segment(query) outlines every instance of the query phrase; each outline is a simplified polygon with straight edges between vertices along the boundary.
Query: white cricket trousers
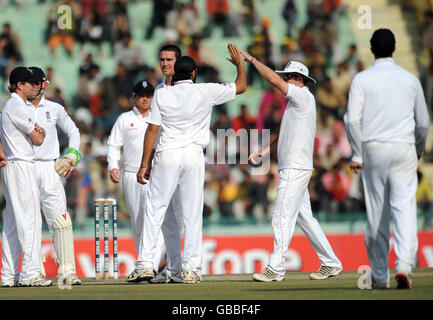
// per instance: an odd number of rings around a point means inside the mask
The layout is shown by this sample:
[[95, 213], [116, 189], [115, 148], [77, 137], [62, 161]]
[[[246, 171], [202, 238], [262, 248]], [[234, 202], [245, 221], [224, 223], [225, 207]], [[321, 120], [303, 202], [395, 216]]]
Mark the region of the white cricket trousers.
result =
[[66, 197], [64, 188], [59, 174], [54, 170], [54, 161], [35, 161], [35, 176], [40, 196], [40, 205], [46, 222], [49, 228], [51, 234], [53, 231], [53, 223], [57, 216], [67, 211]]
[[[202, 249], [202, 229], [203, 197], [205, 162], [203, 151], [200, 146], [192, 144], [185, 147], [157, 152], [155, 157], [152, 171], [150, 176], [147, 208], [144, 220], [144, 229], [138, 261], [145, 267], [152, 267], [158, 237], [161, 232], [161, 226], [166, 215], [166, 211], [175, 192], [178, 192], [179, 201], [175, 201], [184, 232], [184, 246], [182, 264], [182, 269], [195, 271], [201, 277]], [[174, 215], [170, 220], [175, 220]]]
[[[122, 171], [121, 184], [125, 199], [126, 205], [130, 215], [131, 226], [137, 254], [138, 255], [140, 241], [143, 231], [144, 215], [146, 208], [146, 195], [148, 191], [148, 185], [143, 185], [137, 182], [136, 172]], [[157, 238], [157, 244], [155, 253], [154, 266], [155, 271], [158, 272], [158, 268], [160, 263], [161, 257], [164, 250], [164, 240], [162, 235]]]
[[372, 279], [379, 285], [385, 285], [389, 280], [388, 256], [389, 250], [390, 220], [391, 212], [393, 216], [394, 238], [394, 248], [396, 255], [396, 268], [406, 273], [411, 273], [413, 266], [418, 246], [417, 229], [417, 211], [416, 202], [417, 176], [416, 172], [418, 161], [414, 144], [402, 143], [391, 143], [369, 142], [364, 144], [363, 151], [363, 161], [364, 165], [362, 173], [367, 214], [367, 227], [365, 235], [365, 242], [372, 273]]
[[[6, 202], [6, 206], [3, 229], [2, 246], [2, 282], [18, 280], [29, 280], [40, 274], [40, 262], [41, 234], [42, 220], [40, 212], [39, 193], [35, 178], [35, 167], [34, 163], [23, 161], [9, 161], [6, 167], [1, 169], [1, 178]], [[19, 259], [22, 251], [21, 273], [18, 272], [19, 264]]]
[[275, 272], [284, 276], [286, 271], [286, 255], [297, 221], [302, 230], [307, 236], [322, 265], [334, 267], [342, 268], [341, 262], [335, 255], [331, 246], [317, 220], [313, 217], [308, 190], [308, 184], [313, 172], [308, 170], [286, 169], [282, 169], [279, 173], [279, 181], [277, 191], [276, 199], [274, 203], [272, 219], [272, 225], [274, 233], [274, 247], [268, 265]]

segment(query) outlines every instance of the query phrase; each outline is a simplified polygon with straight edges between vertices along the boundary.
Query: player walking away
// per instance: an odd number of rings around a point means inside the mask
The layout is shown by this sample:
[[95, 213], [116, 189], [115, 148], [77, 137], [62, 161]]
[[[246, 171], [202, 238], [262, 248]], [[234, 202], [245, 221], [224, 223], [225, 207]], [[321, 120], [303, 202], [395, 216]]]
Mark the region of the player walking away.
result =
[[197, 66], [191, 57], [185, 56], [176, 61], [173, 81], [174, 85], [165, 87], [156, 91], [151, 107], [151, 114], [144, 141], [144, 147], [141, 167], [137, 174], [137, 180], [141, 183], [147, 183], [145, 176], [149, 168], [149, 162], [154, 144], [161, 126], [160, 141], [157, 147], [152, 171], [149, 182], [148, 205], [144, 223], [147, 240], [142, 238], [141, 244], [144, 249], [138, 259], [142, 264], [145, 270], [151, 271], [155, 244], [163, 222], [166, 210], [177, 187], [181, 200], [180, 211], [184, 232], [184, 248], [182, 262], [182, 273], [183, 283], [192, 284], [201, 282], [202, 244], [202, 222], [205, 161], [203, 150], [209, 143], [209, 135], [210, 119], [213, 106], [229, 102], [235, 99], [236, 94], [242, 94], [246, 89], [246, 76], [242, 58], [236, 46], [229, 44], [228, 49], [231, 57], [229, 61], [237, 67], [237, 77], [235, 83], [225, 84], [209, 83], [195, 84]]
[[[40, 213], [39, 193], [35, 176], [34, 154], [33, 145], [41, 145], [45, 137], [45, 130], [35, 120], [34, 112], [29, 108], [30, 103], [26, 100], [37, 94], [41, 80], [30, 68], [18, 67], [12, 70], [9, 78], [11, 97], [7, 102], [2, 112], [0, 133], [5, 155], [9, 161], [1, 171], [1, 179], [4, 190], [6, 205], [3, 228], [2, 247], [2, 260], [1, 281], [2, 287], [23, 286], [52, 286], [52, 280], [45, 280], [41, 274], [40, 256], [41, 242], [41, 231], [42, 221]], [[21, 252], [22, 252], [21, 272], [18, 271]]]
[[[37, 186], [39, 190], [41, 208], [53, 240], [56, 257], [56, 262], [59, 266], [58, 278], [68, 284], [80, 285], [81, 281], [76, 275], [74, 248], [73, 229], [71, 218], [67, 210], [67, 205], [65, 191], [60, 176], [66, 176], [79, 163], [81, 156], [79, 151], [80, 143], [80, 132], [62, 105], [46, 99], [43, 92], [49, 83], [43, 70], [37, 67], [29, 67], [41, 80], [39, 84], [39, 90], [36, 95], [28, 99], [33, 104], [28, 107], [34, 111], [36, 120], [46, 131], [46, 138], [41, 146], [33, 146], [35, 157], [35, 174]], [[69, 144], [64, 156], [60, 158], [57, 126], [68, 136]], [[45, 270], [42, 263], [41, 270]]]
[[389, 288], [389, 271], [388, 264], [390, 212], [393, 216], [394, 236], [394, 247], [396, 255], [396, 280], [398, 289], [411, 288], [411, 275], [418, 247], [417, 230], [417, 215], [416, 198], [418, 161], [424, 152], [426, 138], [428, 133], [429, 117], [422, 88], [417, 77], [395, 64], [392, 58], [395, 48], [395, 37], [390, 29], [379, 29], [374, 32], [370, 42], [375, 61], [371, 67], [355, 76], [350, 87], [347, 111], [344, 117], [348, 138], [353, 152], [350, 168], [357, 174], [361, 168], [367, 209], [367, 227], [365, 235], [365, 243], [371, 267], [373, 288]]
[[[284, 70], [275, 72], [248, 53], [241, 50], [241, 53], [249, 63], [253, 64], [261, 75], [287, 97], [288, 101], [281, 123], [279, 135], [271, 141], [271, 145], [278, 141], [278, 154], [279, 182], [272, 217], [272, 224], [274, 235], [274, 247], [268, 264], [262, 272], [253, 275], [253, 279], [257, 281], [281, 281], [285, 279], [285, 255], [290, 243], [297, 222], [307, 236], [322, 265], [317, 272], [310, 274], [310, 279], [319, 280], [339, 275], [343, 271], [341, 263], [334, 253], [322, 229], [312, 213], [309, 195], [307, 187], [313, 171], [313, 149], [316, 132], [316, 106], [314, 97], [305, 84], [316, 81], [309, 76], [308, 68], [300, 62], [294, 61], [289, 61]], [[257, 163], [258, 157], [270, 152], [270, 147], [260, 152], [251, 154], [249, 158], [253, 163]], [[282, 74], [282, 78], [277, 74]]]
[[[143, 230], [144, 212], [146, 208], [146, 194], [148, 191], [148, 186], [139, 184], [136, 180], [136, 173], [139, 169], [143, 147], [143, 139], [148, 125], [146, 121], [150, 110], [150, 107], [154, 92], [154, 88], [150, 82], [144, 80], [136, 83], [131, 99], [134, 105], [132, 110], [121, 114], [116, 121], [107, 142], [108, 146], [108, 169], [110, 173], [110, 178], [113, 183], [120, 183], [125, 196], [126, 203], [130, 216], [133, 235], [137, 253], [139, 252], [139, 243]], [[159, 237], [157, 252], [155, 258], [156, 271], [157, 273], [164, 242], [162, 233]], [[138, 282], [139, 275], [135, 270], [127, 277], [127, 281], [134, 282]], [[121, 148], [123, 148], [123, 167], [120, 172], [119, 162], [121, 158]]]

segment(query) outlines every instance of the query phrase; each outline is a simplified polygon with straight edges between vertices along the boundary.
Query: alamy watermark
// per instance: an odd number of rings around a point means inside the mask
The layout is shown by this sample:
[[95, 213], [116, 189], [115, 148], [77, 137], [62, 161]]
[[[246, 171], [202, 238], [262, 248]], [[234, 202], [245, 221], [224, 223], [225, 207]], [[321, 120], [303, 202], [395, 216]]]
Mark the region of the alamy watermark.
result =
[[71, 30], [72, 28], [72, 9], [70, 6], [66, 5], [61, 5], [60, 7], [59, 5], [57, 12], [60, 16], [57, 20], [57, 25], [59, 29], [64, 30]]
[[359, 29], [364, 30], [371, 30], [372, 28], [372, 10], [370, 6], [366, 5], [362, 5], [357, 8], [357, 13], [359, 16], [357, 21], [357, 25]]
[[359, 289], [372, 289], [372, 283], [371, 270], [370, 266], [366, 265], [362, 265], [358, 267], [357, 273], [360, 273], [361, 275], [358, 279], [357, 285]]

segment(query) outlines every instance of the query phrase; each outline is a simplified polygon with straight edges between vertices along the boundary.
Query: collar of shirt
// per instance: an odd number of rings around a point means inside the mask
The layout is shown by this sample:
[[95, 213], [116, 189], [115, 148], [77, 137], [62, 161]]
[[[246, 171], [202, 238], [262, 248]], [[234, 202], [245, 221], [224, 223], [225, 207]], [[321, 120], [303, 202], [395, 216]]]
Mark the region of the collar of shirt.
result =
[[147, 117], [148, 119], [149, 114], [149, 112], [147, 116], [143, 117], [139, 111], [138, 110], [136, 106], [134, 106], [132, 110], [135, 116], [139, 118], [141, 120], [146, 121]]
[[385, 57], [387, 58], [379, 58], [374, 61], [373, 65], [383, 64], [385, 63], [389, 64], [389, 63], [393, 64], [395, 63], [393, 58], [389, 57]]
[[177, 81], [173, 84], [177, 85], [175, 84], [181, 84], [186, 83], [193, 84], [193, 81], [191, 80], [179, 80], [181, 81]]
[[20, 104], [28, 106], [28, 105], [32, 105], [28, 100], [24, 101], [19, 95], [14, 92], [14, 93], [11, 94], [11, 97], [18, 101]]
[[42, 107], [46, 106], [46, 99], [44, 95], [42, 95], [42, 96], [37, 107]]

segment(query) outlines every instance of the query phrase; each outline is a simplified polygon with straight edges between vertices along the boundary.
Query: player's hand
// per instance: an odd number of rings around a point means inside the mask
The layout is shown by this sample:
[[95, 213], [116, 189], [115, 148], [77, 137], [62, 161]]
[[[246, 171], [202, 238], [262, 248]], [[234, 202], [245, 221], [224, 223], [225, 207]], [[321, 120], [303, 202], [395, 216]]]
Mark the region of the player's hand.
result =
[[228, 50], [231, 57], [232, 58], [226, 58], [226, 60], [227, 60], [236, 66], [242, 63], [243, 63], [242, 58], [242, 57], [239, 50], [235, 44], [229, 43], [228, 46]]
[[8, 160], [5, 154], [3, 153], [5, 152], [0, 152], [0, 168], [5, 167], [7, 164]]
[[137, 182], [141, 184], [146, 184], [148, 183], [148, 179], [146, 179], [146, 174], [149, 170], [149, 175], [150, 173], [149, 167], [141, 167], [138, 172], [137, 175]]
[[75, 167], [79, 163], [81, 159], [81, 155], [78, 151], [78, 150], [71, 148], [69, 148], [63, 157], [56, 160], [54, 166], [55, 169], [58, 174], [63, 176], [66, 177]]
[[350, 168], [353, 173], [358, 174], [359, 170], [361, 170], [363, 168], [363, 164], [353, 161], [351, 161], [350, 164]]
[[246, 62], [250, 63], [255, 59], [252, 55], [247, 52], [243, 50], [239, 49], [240, 54], [244, 57], [245, 61], [248, 61]]
[[36, 132], [40, 134], [44, 137], [46, 136], [46, 132], [44, 128], [39, 126], [38, 123], [35, 123], [34, 128]]
[[110, 172], [110, 180], [114, 183], [119, 183], [120, 181], [120, 170], [118, 169], [112, 169]]
[[250, 155], [248, 159], [253, 165], [259, 165], [261, 163], [262, 151], [258, 151], [251, 154]]

